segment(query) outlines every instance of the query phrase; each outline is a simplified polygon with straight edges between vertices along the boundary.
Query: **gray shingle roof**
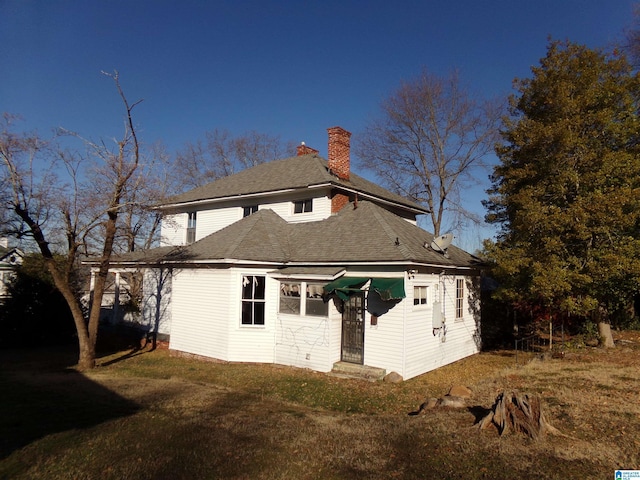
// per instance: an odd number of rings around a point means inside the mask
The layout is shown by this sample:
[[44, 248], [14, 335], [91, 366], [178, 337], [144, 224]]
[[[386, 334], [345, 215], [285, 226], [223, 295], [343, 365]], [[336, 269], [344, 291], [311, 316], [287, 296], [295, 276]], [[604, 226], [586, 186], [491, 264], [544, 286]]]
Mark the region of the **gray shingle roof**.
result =
[[[375, 204], [367, 201], [360, 201], [357, 208], [350, 205], [342, 209], [338, 214], [321, 221], [289, 224], [270, 209], [261, 210], [186, 247], [166, 247], [149, 251], [148, 257], [137, 257], [137, 261], [199, 262], [230, 259], [263, 262], [272, 262], [285, 265], [299, 264], [379, 263], [392, 262], [420, 263], [456, 267], [473, 267], [478, 265], [478, 259], [453, 245], [448, 248], [449, 258], [424, 246], [433, 240], [433, 235]], [[130, 256], [122, 256], [119, 261], [132, 261]]]
[[432, 234], [386, 210], [370, 202], [361, 201], [355, 209], [351, 205], [344, 208], [338, 214], [323, 221], [295, 225], [293, 261], [312, 262], [410, 262], [457, 266], [473, 266], [478, 261], [470, 254], [454, 246], [449, 247], [449, 258], [424, 246], [425, 243], [430, 244], [433, 239]]
[[352, 172], [348, 181], [340, 179], [329, 172], [327, 160], [315, 154], [307, 154], [283, 159], [261, 164], [227, 177], [222, 178], [208, 184], [170, 198], [164, 205], [173, 205], [242, 195], [264, 193], [292, 189], [296, 189], [328, 183], [350, 189], [415, 209], [426, 212], [424, 207], [357, 175]]

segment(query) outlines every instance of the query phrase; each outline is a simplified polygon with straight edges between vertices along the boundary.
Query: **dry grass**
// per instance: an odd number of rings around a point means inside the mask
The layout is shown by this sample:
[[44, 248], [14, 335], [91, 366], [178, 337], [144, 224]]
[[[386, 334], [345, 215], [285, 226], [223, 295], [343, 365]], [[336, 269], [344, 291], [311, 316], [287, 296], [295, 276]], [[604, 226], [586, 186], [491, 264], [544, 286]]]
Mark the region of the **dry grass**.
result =
[[[640, 383], [640, 333], [630, 332], [613, 352], [589, 348], [568, 352], [564, 359], [540, 360], [518, 368], [509, 352], [483, 353], [398, 385], [339, 379], [302, 370], [271, 366], [211, 363], [171, 357], [161, 350], [124, 358], [122, 353], [103, 358], [101, 367], [84, 376], [71, 369], [62, 370], [46, 356], [47, 367], [32, 355], [22, 360], [4, 353], [0, 370], [0, 478], [94, 479], [231, 478], [236, 479], [495, 478], [610, 478], [616, 468], [640, 468], [640, 406], [637, 400]], [[517, 435], [500, 438], [495, 431], [478, 432], [473, 426], [503, 388], [541, 394], [549, 421], [567, 436], [546, 438], [538, 443]], [[408, 416], [426, 397], [443, 395], [453, 383], [467, 385], [475, 392], [468, 410], [435, 410], [419, 416]]]

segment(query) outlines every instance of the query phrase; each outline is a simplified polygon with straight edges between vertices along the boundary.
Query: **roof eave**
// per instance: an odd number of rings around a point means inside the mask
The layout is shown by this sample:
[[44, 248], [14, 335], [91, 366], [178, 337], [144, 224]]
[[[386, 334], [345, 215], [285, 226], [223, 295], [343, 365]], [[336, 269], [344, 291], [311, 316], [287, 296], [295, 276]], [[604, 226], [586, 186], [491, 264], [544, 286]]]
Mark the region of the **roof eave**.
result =
[[368, 193], [359, 189], [347, 187], [340, 183], [336, 182], [332, 182], [333, 186], [339, 188], [348, 192], [360, 195], [366, 199], [374, 200], [379, 203], [382, 203], [387, 205], [396, 206], [409, 211], [416, 214], [428, 214], [430, 211], [426, 208], [416, 206], [412, 206], [404, 203], [394, 201], [375, 195]]
[[357, 194], [361, 196], [365, 199], [373, 200], [379, 203], [402, 208], [416, 214], [428, 214], [429, 210], [426, 208], [413, 206], [403, 203], [390, 200], [380, 196], [369, 193], [360, 189], [352, 188], [348, 187], [341, 183], [336, 181], [325, 182], [298, 187], [268, 191], [256, 192], [211, 198], [163, 204], [152, 208], [156, 210], [167, 210], [211, 204], [219, 203], [241, 199], [247, 199], [261, 197], [270, 197], [288, 193], [305, 191], [331, 187], [338, 188], [347, 192]]
[[449, 269], [468, 270], [470, 271], [479, 269], [480, 268], [468, 265], [461, 265], [423, 262], [408, 260], [398, 260], [396, 261], [346, 261], [324, 262], [305, 262], [301, 261], [293, 262], [287, 262], [286, 266], [361, 266], [412, 266], [434, 268]]
[[190, 200], [192, 201], [177, 202], [164, 204], [152, 207], [157, 210], [166, 210], [190, 206], [196, 206], [208, 204], [218, 203], [235, 200], [242, 198], [252, 198], [266, 196], [272, 196], [306, 189], [309, 187], [302, 187], [298, 188], [291, 188], [265, 192], [259, 192], [242, 194], [204, 199]]

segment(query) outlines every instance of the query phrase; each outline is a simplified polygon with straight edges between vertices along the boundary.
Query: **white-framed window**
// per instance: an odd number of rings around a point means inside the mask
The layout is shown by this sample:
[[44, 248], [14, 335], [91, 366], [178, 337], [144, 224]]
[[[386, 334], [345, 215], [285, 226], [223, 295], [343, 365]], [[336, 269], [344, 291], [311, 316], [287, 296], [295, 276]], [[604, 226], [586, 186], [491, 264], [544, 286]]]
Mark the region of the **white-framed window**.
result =
[[309, 316], [328, 316], [328, 309], [329, 307], [328, 302], [325, 302], [322, 297], [324, 284], [320, 283], [306, 283], [305, 314]]
[[300, 299], [301, 287], [301, 283], [281, 282], [280, 285], [280, 289], [279, 312], [282, 313], [299, 315], [301, 310], [301, 303]]
[[245, 206], [243, 209], [243, 218], [248, 216], [258, 211], [258, 205], [251, 205], [249, 206]]
[[187, 231], [186, 243], [189, 244], [195, 242], [196, 236], [196, 228], [197, 212], [193, 211], [194, 212], [188, 212]]
[[428, 291], [428, 287], [423, 285], [421, 286], [414, 286], [413, 290], [414, 292], [413, 305], [417, 307], [427, 305], [428, 301], [427, 299]]
[[251, 275], [243, 275], [242, 280], [242, 296], [241, 321], [242, 325], [265, 325], [265, 276]]
[[[285, 314], [313, 316], [328, 316], [328, 303], [323, 300], [322, 296], [324, 283], [304, 282], [288, 282], [284, 281], [280, 283], [280, 291], [279, 312]], [[305, 296], [300, 294], [305, 291]]]
[[455, 319], [463, 319], [464, 291], [464, 279], [456, 279], [456, 298]]
[[313, 199], [305, 199], [303, 200], [293, 201], [294, 210], [294, 214], [308, 213], [313, 211]]

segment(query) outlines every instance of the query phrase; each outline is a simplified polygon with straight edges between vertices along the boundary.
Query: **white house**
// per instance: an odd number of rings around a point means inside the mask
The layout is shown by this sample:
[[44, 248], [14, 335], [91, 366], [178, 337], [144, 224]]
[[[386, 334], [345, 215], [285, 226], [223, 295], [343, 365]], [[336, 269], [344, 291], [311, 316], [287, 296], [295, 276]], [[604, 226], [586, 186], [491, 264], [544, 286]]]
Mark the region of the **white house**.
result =
[[17, 269], [23, 262], [24, 253], [18, 248], [9, 247], [7, 237], [0, 237], [0, 303], [4, 301], [8, 295], [7, 287], [15, 277], [15, 273]]
[[228, 361], [275, 363], [328, 372], [340, 361], [397, 372], [406, 380], [480, 351], [478, 259], [452, 245], [445, 249], [432, 249], [433, 235], [416, 226], [416, 215], [427, 213], [427, 209], [350, 172], [349, 132], [337, 126], [329, 131], [328, 161], [320, 157], [317, 150], [301, 145], [296, 157], [265, 163], [177, 196], [159, 207], [163, 213], [162, 247], [121, 257], [113, 265], [120, 269], [138, 268], [144, 270], [143, 324], [151, 331], [168, 336], [170, 349]]

